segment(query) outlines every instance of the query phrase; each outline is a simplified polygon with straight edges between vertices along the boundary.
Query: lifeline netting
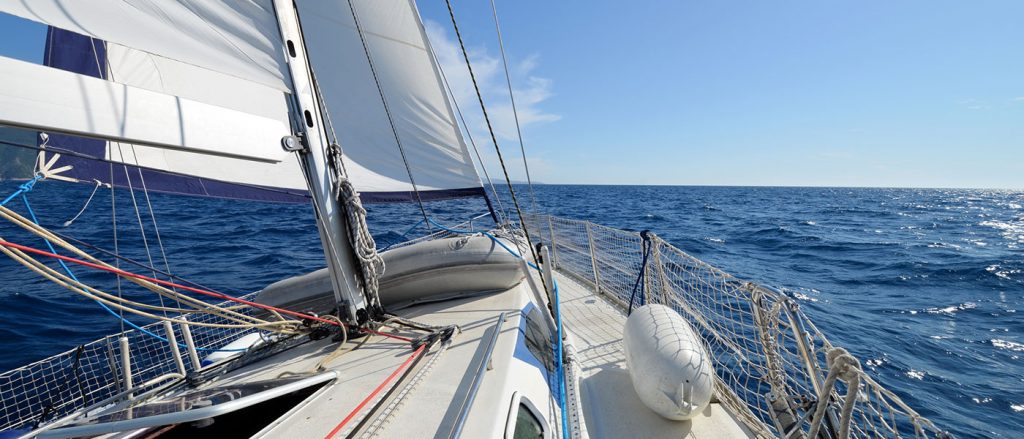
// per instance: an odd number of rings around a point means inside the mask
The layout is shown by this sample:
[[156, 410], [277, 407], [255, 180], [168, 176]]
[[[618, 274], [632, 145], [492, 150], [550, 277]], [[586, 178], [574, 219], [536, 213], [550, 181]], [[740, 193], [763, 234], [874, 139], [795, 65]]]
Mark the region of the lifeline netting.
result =
[[[43, 424], [63, 417], [125, 391], [121, 358], [120, 334], [114, 334], [31, 364], [0, 374], [0, 431], [33, 427], [41, 420]], [[136, 391], [141, 392], [163, 383], [155, 383], [146, 387], [139, 384], [178, 372], [169, 343], [135, 330], [129, 330], [122, 334], [129, 339], [132, 382]], [[219, 348], [250, 333], [258, 332], [254, 329], [223, 329], [190, 325], [190, 331], [201, 360], [212, 352], [204, 350]], [[195, 314], [189, 321], [205, 323], [233, 323], [222, 317], [210, 314]], [[141, 328], [166, 338], [163, 322], [154, 322]], [[182, 346], [180, 353], [186, 369], [190, 371], [197, 369]], [[183, 343], [184, 335], [178, 323], [172, 326], [177, 343]], [[237, 311], [251, 316], [251, 308], [238, 308]], [[237, 304], [223, 301], [220, 306], [227, 307]], [[249, 299], [256, 297], [254, 293], [240, 298]]]
[[[716, 366], [716, 387], [722, 403], [730, 407], [752, 431], [761, 436], [806, 437], [814, 422], [819, 399], [825, 399], [817, 437], [841, 437], [845, 407], [849, 437], [944, 437], [948, 435], [908, 406], [896, 395], [884, 388], [861, 370], [835, 359], [846, 352], [835, 347], [788, 296], [754, 283], [742, 281], [689, 255], [651, 234], [648, 262], [643, 270], [644, 302], [669, 305], [686, 319], [704, 340]], [[553, 262], [558, 271], [588, 285], [624, 308], [628, 307], [643, 261], [643, 240], [639, 233], [623, 231], [586, 222], [544, 215], [527, 215], [525, 221], [533, 241], [546, 243], [551, 249]], [[858, 383], [856, 394], [846, 400], [851, 381]], [[831, 351], [834, 369], [830, 370], [827, 357]]]

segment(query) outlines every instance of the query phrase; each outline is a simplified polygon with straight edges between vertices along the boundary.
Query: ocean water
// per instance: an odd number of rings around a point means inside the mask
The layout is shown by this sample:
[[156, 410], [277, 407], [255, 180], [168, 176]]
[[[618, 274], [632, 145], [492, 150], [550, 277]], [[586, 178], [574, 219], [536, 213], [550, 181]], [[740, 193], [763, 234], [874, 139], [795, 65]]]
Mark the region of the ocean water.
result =
[[[874, 377], [928, 417], [960, 437], [1020, 437], [1024, 423], [1024, 192], [963, 189], [891, 189], [536, 185], [536, 206], [539, 211], [631, 230], [648, 229], [687, 252], [742, 278], [781, 288], [798, 298], [805, 311], [835, 344], [849, 348]], [[322, 254], [309, 206], [253, 203], [151, 194], [150, 198], [172, 272], [219, 291], [241, 295], [288, 276], [322, 267]], [[0, 258], [0, 369], [13, 368], [120, 330], [119, 322], [92, 303], [39, 278], [6, 258]], [[113, 249], [111, 195], [102, 189], [78, 220], [66, 228], [61, 225], [82, 207], [92, 187], [43, 182], [28, 196], [43, 225], [100, 247]], [[380, 246], [428, 231], [421, 225], [410, 230], [423, 216], [415, 205], [370, 205], [371, 226]], [[119, 252], [138, 261], [147, 262], [136, 214], [127, 190], [115, 196]], [[428, 215], [450, 225], [487, 210], [481, 200], [456, 200], [427, 204]], [[159, 266], [163, 265], [143, 193], [135, 193], [150, 246]], [[0, 238], [41, 248], [45, 244], [7, 223], [0, 223]], [[82, 280], [114, 291], [112, 276], [73, 268]], [[533, 203], [526, 187], [518, 187], [521, 205], [532, 211]], [[0, 181], [0, 195], [12, 192], [18, 183]], [[143, 293], [126, 288], [125, 296], [146, 297]], [[19, 199], [8, 205], [25, 213]]]

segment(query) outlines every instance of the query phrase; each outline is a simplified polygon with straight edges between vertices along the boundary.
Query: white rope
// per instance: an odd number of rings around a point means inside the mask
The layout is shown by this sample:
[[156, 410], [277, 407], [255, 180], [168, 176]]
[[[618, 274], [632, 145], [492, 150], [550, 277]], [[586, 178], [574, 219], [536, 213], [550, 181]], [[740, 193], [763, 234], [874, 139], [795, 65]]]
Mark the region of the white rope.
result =
[[329, 147], [328, 156], [330, 167], [334, 174], [333, 196], [345, 206], [344, 210], [347, 217], [349, 236], [353, 250], [360, 264], [365, 292], [374, 307], [380, 307], [379, 292], [379, 277], [383, 274], [385, 267], [383, 259], [376, 250], [376, 244], [366, 221], [366, 210], [362, 205], [358, 192], [349, 180], [344, 176], [340, 165], [341, 157], [341, 149], [336, 142]]
[[[200, 311], [218, 315], [223, 318], [241, 323], [260, 322], [261, 320], [232, 310], [225, 307], [218, 307], [189, 296], [177, 292], [145, 280], [129, 277], [128, 280], [153, 292], [184, 302]], [[87, 261], [109, 268], [115, 267], [98, 259], [69, 243], [55, 234], [5, 207], [0, 206], [0, 218], [6, 219], [16, 225], [50, 242], [71, 252]], [[122, 297], [118, 294], [119, 301], [127, 301]]]
[[826, 354], [826, 359], [829, 372], [818, 396], [818, 402], [807, 437], [812, 438], [816, 437], [826, 413], [825, 412], [828, 405], [829, 397], [837, 380], [841, 380], [847, 383], [848, 390], [843, 402], [839, 426], [839, 438], [849, 438], [851, 416], [859, 389], [861, 370], [859, 361], [843, 348], [835, 347], [828, 350]]
[[94, 179], [96, 184], [90, 195], [78, 213], [73, 217], [67, 221], [63, 223], [63, 227], [68, 227], [76, 220], [82, 215], [89, 205], [91, 201], [99, 189], [103, 184], [100, 180]]

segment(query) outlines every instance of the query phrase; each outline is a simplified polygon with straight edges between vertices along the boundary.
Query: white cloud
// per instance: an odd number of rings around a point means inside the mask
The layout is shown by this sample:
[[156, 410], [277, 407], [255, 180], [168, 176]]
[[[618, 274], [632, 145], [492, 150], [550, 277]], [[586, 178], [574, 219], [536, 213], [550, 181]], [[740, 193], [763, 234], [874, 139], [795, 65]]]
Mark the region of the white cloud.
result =
[[[508, 92], [508, 88], [500, 54], [493, 54], [484, 47], [467, 46], [469, 57], [497, 138], [514, 179], [525, 174], [509, 160], [516, 160], [516, 164], [521, 164], [515, 118]], [[455, 37], [435, 21], [425, 20], [426, 32], [455, 99], [462, 112], [485, 161], [492, 165], [496, 165], [490, 138], [462, 52]], [[544, 111], [542, 107], [552, 94], [552, 80], [533, 74], [539, 64], [539, 57], [535, 54], [517, 62], [513, 61], [509, 67], [520, 128], [525, 134], [529, 126], [557, 121], [562, 116]], [[537, 173], [533, 168], [535, 161], [542, 163], [535, 152], [528, 152], [532, 175]], [[488, 166], [488, 171], [496, 178], [493, 166]], [[527, 139], [523, 139], [529, 151], [531, 146]]]

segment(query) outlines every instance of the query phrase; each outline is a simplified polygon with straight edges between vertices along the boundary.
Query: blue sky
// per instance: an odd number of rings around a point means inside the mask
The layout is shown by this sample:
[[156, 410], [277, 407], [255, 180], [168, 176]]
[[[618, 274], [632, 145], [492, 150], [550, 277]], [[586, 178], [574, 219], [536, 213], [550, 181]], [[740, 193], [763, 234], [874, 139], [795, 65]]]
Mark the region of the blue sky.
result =
[[[760, 1], [564, 2], [497, 0], [533, 178], [548, 183], [854, 186], [965, 187], [1024, 188], [1024, 25], [1024, 1], [901, 1], [897, 2], [811, 1], [764, 2]], [[458, 0], [454, 4], [505, 153], [514, 178], [521, 179], [523, 172], [488, 1]], [[491, 175], [499, 173], [472, 94], [442, 0], [418, 0], [431, 39], [490, 166]], [[38, 60], [42, 50], [43, 29], [0, 14], [0, 54]]]
[[[547, 118], [525, 128], [527, 151], [536, 164], [535, 178], [548, 182], [659, 184], [878, 186], [1024, 188], [1024, 25], [1024, 1], [957, 2], [953, 1], [785, 1], [546, 2], [497, 1], [506, 45], [513, 63], [531, 60], [532, 70], [512, 80], [519, 88], [526, 88], [529, 75], [546, 80], [548, 97], [532, 106]], [[499, 57], [487, 1], [458, 1], [455, 10], [473, 49]], [[425, 18], [450, 28], [442, 2], [419, 2]], [[516, 146], [511, 139], [498, 139], [506, 151]]]

